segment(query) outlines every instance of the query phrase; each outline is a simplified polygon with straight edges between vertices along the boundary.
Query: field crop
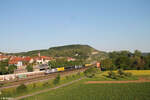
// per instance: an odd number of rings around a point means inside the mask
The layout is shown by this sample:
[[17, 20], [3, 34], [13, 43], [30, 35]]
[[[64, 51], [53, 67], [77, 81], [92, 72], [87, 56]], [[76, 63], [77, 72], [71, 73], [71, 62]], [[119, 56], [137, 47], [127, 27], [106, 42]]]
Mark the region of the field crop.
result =
[[84, 82], [79, 82], [72, 85], [62, 88], [52, 91], [38, 95], [24, 99], [25, 100], [150, 100], [150, 83], [136, 83], [118, 84], [84, 84]]
[[124, 72], [130, 72], [134, 75], [141, 75], [139, 76], [144, 75], [150, 75], [150, 70], [128, 70]]
[[[109, 84], [85, 84], [85, 82], [90, 81], [103, 81], [105, 80], [112, 81], [114, 80], [106, 77], [105, 76], [107, 75], [108, 71], [107, 71], [96, 75], [95, 78], [91, 78], [85, 79], [84, 80], [66, 87], [61, 88], [38, 95], [24, 99], [25, 100], [63, 100], [150, 100], [150, 83], [132, 83], [120, 84], [122, 83], [116, 84], [117, 83]], [[118, 79], [121, 80], [136, 80], [140, 77], [150, 77], [150, 70], [139, 70], [141, 71], [135, 70], [129, 70], [124, 72], [130, 72], [134, 75], [132, 77], [128, 78]]]
[[[39, 91], [44, 90], [50, 88], [52, 88], [58, 86], [62, 84], [68, 83], [69, 82], [80, 78], [83, 77], [83, 73], [80, 73], [80, 75], [77, 73], [72, 73], [71, 75], [66, 77], [66, 76], [61, 77], [60, 82], [59, 84], [53, 84], [53, 79], [47, 80], [49, 81], [44, 81], [33, 83], [26, 85], [27, 89], [27, 91], [25, 92], [19, 92], [19, 94], [16, 90], [16, 87], [8, 88], [1, 90], [0, 91], [1, 93], [2, 91], [3, 96], [8, 97], [16, 97], [25, 95], [33, 93]], [[1, 97], [0, 99], [1, 100]]]
[[[81, 81], [68, 86], [51, 91], [36, 95], [32, 97], [26, 98], [23, 100], [150, 100], [150, 83], [128, 83], [124, 84], [120, 83], [115, 84], [117, 83], [110, 84], [112, 83], [106, 84], [84, 84], [88, 81], [120, 81], [137, 80], [141, 78], [144, 79], [150, 79], [150, 70], [139, 70], [141, 71], [133, 70], [129, 70], [124, 72], [130, 72], [134, 75], [130, 77], [125, 77], [117, 79], [112, 79], [105, 76], [108, 74], [108, 71], [97, 73], [94, 78], [87, 78]], [[27, 86], [28, 88], [28, 92], [22, 95], [30, 94], [31, 93], [49, 88], [55, 87], [51, 84], [49, 84], [51, 85], [46, 87], [42, 85], [45, 84], [40, 82], [41, 83], [36, 83], [36, 88], [33, 88], [33, 84]], [[61, 83], [61, 84], [66, 83], [72, 80], [77, 79], [70, 77], [68, 80], [68, 77], [63, 77]], [[20, 94], [14, 95], [15, 91], [14, 93], [9, 93], [9, 96], [15, 97], [17, 96], [21, 96]], [[52, 84], [52, 80], [48, 82]], [[12, 92], [16, 90], [14, 89], [10, 90], [13, 91]], [[58, 85], [60, 85], [59, 83]], [[11, 89], [7, 89], [9, 90]], [[78, 77], [77, 78], [78, 80]], [[11, 94], [13, 95], [10, 95]]]

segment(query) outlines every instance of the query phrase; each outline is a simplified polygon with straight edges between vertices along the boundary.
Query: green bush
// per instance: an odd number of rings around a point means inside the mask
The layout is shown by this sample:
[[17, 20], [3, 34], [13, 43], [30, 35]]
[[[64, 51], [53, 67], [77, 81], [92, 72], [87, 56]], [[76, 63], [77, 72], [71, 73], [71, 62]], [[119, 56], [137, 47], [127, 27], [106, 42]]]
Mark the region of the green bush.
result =
[[64, 77], [67, 79], [65, 80], [69, 80], [69, 76]]
[[118, 79], [118, 78], [115, 72], [110, 71], [109, 73], [108, 71], [108, 77], [114, 79]]
[[113, 71], [108, 72], [108, 77], [114, 79], [122, 78], [127, 77], [131, 77], [132, 75], [132, 73], [122, 71], [124, 70], [122, 69], [120, 69], [116, 72], [118, 73], [111, 72]]
[[0, 87], [4, 86], [3, 85], [3, 83], [0, 83]]
[[27, 89], [26, 85], [22, 84], [16, 88], [17, 93], [22, 93], [27, 91]]
[[44, 82], [43, 85], [43, 87], [46, 87], [50, 85], [48, 82]]
[[73, 75], [72, 74], [72, 78], [75, 78], [77, 76]]
[[28, 65], [26, 68], [28, 72], [33, 72], [33, 66], [32, 65]]
[[78, 71], [77, 76], [80, 76], [82, 74], [79, 72]]
[[124, 75], [127, 77], [131, 77], [132, 75], [132, 73], [128, 72], [127, 71]]
[[55, 85], [59, 83], [60, 81], [60, 74], [58, 74], [54, 80], [53, 83]]
[[84, 75], [87, 77], [91, 78], [95, 76], [95, 72], [96, 74], [98, 72], [97, 68], [92, 67], [84, 71]]
[[131, 77], [132, 75], [133, 74], [129, 72], [125, 72], [121, 69], [118, 70], [119, 77], [123, 78], [126, 77]]
[[95, 74], [89, 74], [89, 76], [87, 77], [91, 78], [95, 77]]
[[32, 87], [35, 88], [37, 87], [36, 83], [33, 83]]
[[123, 76], [125, 74], [123, 70], [124, 69], [120, 69], [116, 72], [121, 76]]

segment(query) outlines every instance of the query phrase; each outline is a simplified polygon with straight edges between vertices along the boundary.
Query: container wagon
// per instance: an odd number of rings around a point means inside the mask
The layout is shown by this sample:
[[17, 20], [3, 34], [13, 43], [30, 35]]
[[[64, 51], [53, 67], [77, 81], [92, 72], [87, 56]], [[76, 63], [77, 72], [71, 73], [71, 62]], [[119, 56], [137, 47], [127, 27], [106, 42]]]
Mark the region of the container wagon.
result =
[[57, 68], [57, 70], [58, 72], [63, 71], [64, 71], [64, 67], [59, 67], [61, 68]]

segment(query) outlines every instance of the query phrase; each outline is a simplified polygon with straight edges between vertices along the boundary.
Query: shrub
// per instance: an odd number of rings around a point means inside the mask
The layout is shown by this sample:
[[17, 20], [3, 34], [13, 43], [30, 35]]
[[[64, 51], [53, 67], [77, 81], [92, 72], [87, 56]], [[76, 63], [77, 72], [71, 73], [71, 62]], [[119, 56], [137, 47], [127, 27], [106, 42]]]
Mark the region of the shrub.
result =
[[35, 88], [37, 87], [36, 83], [33, 83], [32, 87]]
[[0, 87], [4, 86], [3, 85], [3, 83], [0, 83]]
[[84, 71], [84, 75], [87, 77], [91, 78], [96, 75], [94, 74], [97, 73], [97, 68], [91, 67], [93, 68], [90, 68]]
[[117, 72], [120, 76], [124, 75], [124, 73], [123, 69], [119, 69]]
[[95, 74], [91, 74], [87, 77], [92, 78], [96, 75]]
[[[3, 90], [1, 91], [0, 92], [0, 97], [4, 97], [5, 97], [7, 93]], [[1, 98], [0, 99], [1, 100]]]
[[132, 75], [133, 74], [129, 72], [125, 72], [121, 69], [118, 70], [119, 77], [123, 78], [123, 77], [127, 76], [125, 77], [131, 77]]
[[48, 82], [44, 82], [43, 85], [43, 87], [45, 87], [49, 86], [49, 83]]
[[128, 72], [127, 71], [124, 75], [127, 77], [131, 77], [132, 75], [132, 73]]
[[72, 74], [72, 78], [75, 78], [77, 76], [73, 75]]
[[57, 84], [60, 82], [60, 74], [58, 74], [54, 80], [53, 83], [54, 84], [56, 85]]
[[118, 78], [116, 74], [117, 73], [115, 73], [111, 71], [109, 72], [108, 73], [108, 77], [113, 79], [117, 79]]
[[16, 88], [17, 92], [20, 93], [27, 91], [27, 89], [26, 85], [22, 84]]
[[117, 71], [118, 77], [124, 78], [125, 76], [125, 71], [124, 73], [123, 69], [120, 69]]
[[69, 80], [69, 76], [64, 77], [67, 79], [65, 80]]
[[82, 74], [79, 72], [78, 71], [77, 76], [80, 76]]
[[30, 65], [29, 64], [26, 68], [28, 72], [33, 72], [33, 67]]

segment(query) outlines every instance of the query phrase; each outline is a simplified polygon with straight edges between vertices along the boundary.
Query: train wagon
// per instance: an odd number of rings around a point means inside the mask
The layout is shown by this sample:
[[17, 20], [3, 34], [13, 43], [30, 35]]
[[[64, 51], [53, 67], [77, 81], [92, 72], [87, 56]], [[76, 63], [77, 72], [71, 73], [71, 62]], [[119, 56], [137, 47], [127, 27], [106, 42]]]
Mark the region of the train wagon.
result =
[[55, 69], [49, 69], [45, 70], [45, 74], [49, 74], [52, 73], [57, 72], [57, 71], [56, 67]]
[[4, 81], [4, 75], [0, 75], [0, 81]]
[[28, 77], [33, 77], [37, 76], [44, 75], [44, 72], [46, 71], [37, 71], [33, 72], [29, 72], [25, 73], [27, 76]]
[[61, 68], [57, 68], [58, 73], [60, 71], [64, 71], [64, 67], [59, 67]]
[[9, 74], [7, 75], [3, 75], [5, 81], [6, 80], [14, 80], [16, 78], [14, 74]]
[[27, 78], [27, 75], [25, 74], [21, 74], [19, 75], [16, 76], [20, 79], [25, 78]]
[[79, 69], [83, 67], [82, 65], [77, 65], [79, 66], [75, 65], [75, 69]]
[[64, 70], [70, 70], [74, 69], [74, 66], [69, 66], [64, 68], [66, 69]]
[[92, 66], [92, 64], [85, 64], [85, 68], [86, 67]]

